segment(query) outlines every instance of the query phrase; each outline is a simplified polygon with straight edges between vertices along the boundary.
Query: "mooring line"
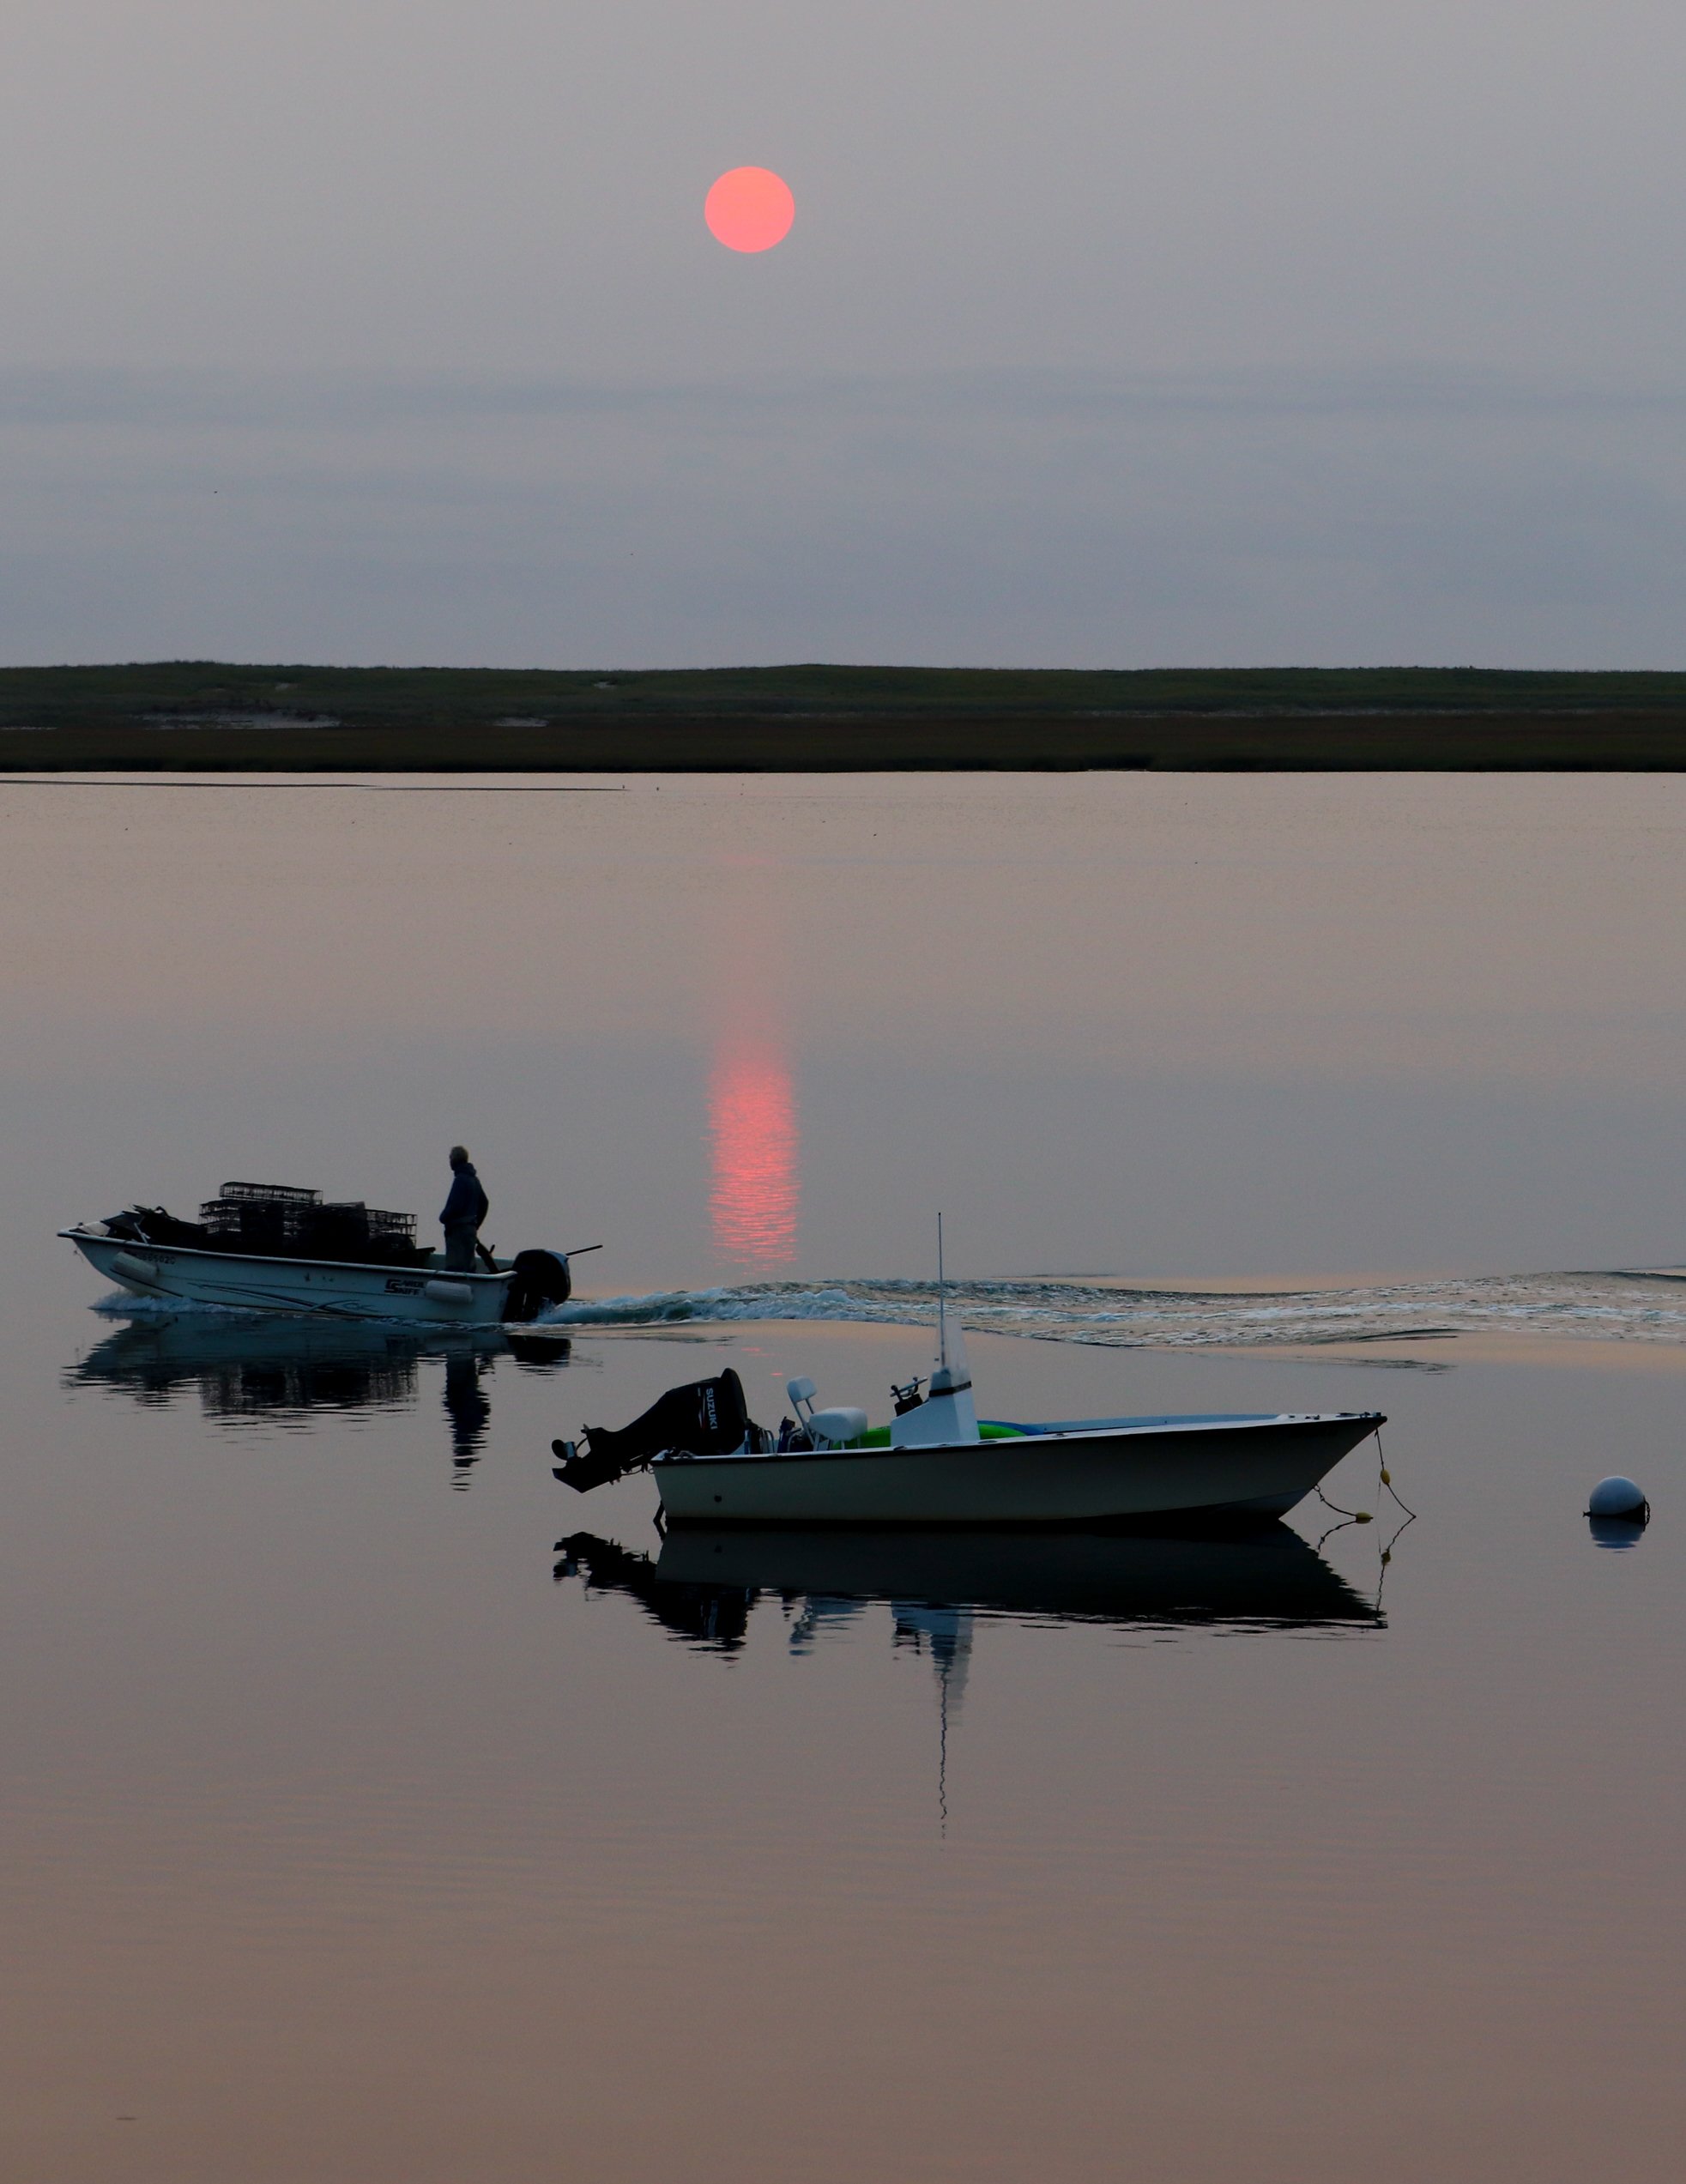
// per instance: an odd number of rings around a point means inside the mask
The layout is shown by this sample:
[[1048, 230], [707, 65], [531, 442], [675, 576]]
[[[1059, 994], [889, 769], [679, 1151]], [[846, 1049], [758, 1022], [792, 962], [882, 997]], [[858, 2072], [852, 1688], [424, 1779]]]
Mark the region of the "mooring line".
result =
[[[1386, 1490], [1404, 1513], [1404, 1520], [1380, 1549], [1378, 1582], [1372, 1611], [1380, 1615], [1382, 1592], [1393, 1548], [1405, 1528], [1418, 1520], [1418, 1514], [1404, 1503], [1393, 1485], [1391, 1473], [1386, 1463], [1379, 1426], [1373, 1430], [1377, 1446], [1380, 1487]], [[1345, 1509], [1332, 1502], [1319, 1485], [1314, 1489], [1318, 1499], [1343, 1521], [1329, 1528], [1314, 1543], [1314, 1551], [1320, 1552], [1327, 1540], [1341, 1530], [1354, 1525], [1367, 1525], [1375, 1521], [1371, 1512]]]

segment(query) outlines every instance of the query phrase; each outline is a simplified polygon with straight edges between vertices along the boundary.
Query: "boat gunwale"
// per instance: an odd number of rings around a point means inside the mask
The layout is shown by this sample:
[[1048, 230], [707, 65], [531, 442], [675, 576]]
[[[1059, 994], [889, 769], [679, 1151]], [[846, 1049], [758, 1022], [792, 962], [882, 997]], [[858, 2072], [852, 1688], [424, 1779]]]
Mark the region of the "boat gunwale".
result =
[[1023, 1435], [962, 1443], [860, 1448], [842, 1447], [820, 1450], [734, 1451], [715, 1455], [668, 1450], [650, 1460], [651, 1473], [679, 1465], [757, 1465], [914, 1457], [970, 1456], [1055, 1445], [1063, 1449], [1105, 1445], [1134, 1438], [1253, 1432], [1271, 1427], [1364, 1425], [1369, 1433], [1388, 1421], [1385, 1413], [1365, 1411], [1357, 1413], [1264, 1414], [1219, 1423], [1197, 1416], [1186, 1424], [1160, 1423], [1097, 1431]]

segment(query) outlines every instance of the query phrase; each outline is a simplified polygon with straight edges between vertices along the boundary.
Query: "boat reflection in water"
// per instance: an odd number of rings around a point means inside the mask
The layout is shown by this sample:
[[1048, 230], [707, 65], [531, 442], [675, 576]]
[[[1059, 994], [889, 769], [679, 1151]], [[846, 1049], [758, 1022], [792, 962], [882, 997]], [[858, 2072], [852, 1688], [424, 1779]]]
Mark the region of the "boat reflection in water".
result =
[[1381, 1628], [1380, 1609], [1361, 1597], [1296, 1533], [1277, 1522], [1241, 1535], [980, 1531], [885, 1531], [686, 1528], [668, 1534], [656, 1557], [583, 1532], [558, 1541], [557, 1582], [577, 1577], [590, 1594], [620, 1593], [633, 1598], [672, 1637], [700, 1649], [730, 1654], [744, 1647], [752, 1612], [764, 1601], [777, 1602], [785, 1613], [790, 1652], [805, 1655], [837, 1628], [855, 1624], [878, 1604], [889, 1607], [892, 1646], [928, 1659], [936, 1678], [935, 1800], [940, 1830], [947, 1829], [950, 1731], [958, 1715], [978, 1625], [992, 1622], [1072, 1623], [1151, 1631], [1188, 1627], [1339, 1633]]
[[625, 1593], [674, 1636], [716, 1650], [733, 1651], [744, 1643], [752, 1611], [764, 1600], [778, 1602], [790, 1617], [789, 1645], [797, 1654], [810, 1650], [829, 1627], [855, 1621], [874, 1602], [890, 1605], [896, 1642], [929, 1652], [939, 1667], [952, 1670], [970, 1649], [974, 1618], [1174, 1628], [1199, 1626], [1329, 1632], [1381, 1626], [1381, 1612], [1359, 1595], [1296, 1533], [1280, 1523], [1236, 1535], [976, 1530], [840, 1531], [715, 1528], [674, 1530], [654, 1558], [583, 1532], [558, 1541], [557, 1579], [580, 1577], [589, 1591]]
[[421, 1361], [440, 1358], [444, 1365], [443, 1404], [455, 1485], [464, 1486], [480, 1456], [492, 1412], [486, 1382], [499, 1358], [510, 1356], [524, 1370], [547, 1371], [569, 1363], [570, 1344], [565, 1340], [508, 1334], [496, 1328], [453, 1329], [242, 1315], [147, 1315], [126, 1321], [63, 1375], [64, 1385], [118, 1388], [143, 1405], [165, 1407], [194, 1387], [205, 1415], [227, 1424], [303, 1429], [320, 1422], [323, 1413], [352, 1416], [408, 1412], [420, 1407]]

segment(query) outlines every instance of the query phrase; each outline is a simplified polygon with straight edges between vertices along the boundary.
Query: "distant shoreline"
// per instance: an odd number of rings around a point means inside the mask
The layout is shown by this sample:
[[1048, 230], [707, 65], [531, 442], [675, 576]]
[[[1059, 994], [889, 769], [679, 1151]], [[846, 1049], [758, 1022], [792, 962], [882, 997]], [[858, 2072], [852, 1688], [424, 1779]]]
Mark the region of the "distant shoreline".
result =
[[0, 771], [153, 771], [581, 772], [998, 771], [1686, 771], [1686, 673], [1537, 673], [1446, 669], [1081, 671], [811, 666], [646, 672], [334, 668], [174, 663], [0, 669]]

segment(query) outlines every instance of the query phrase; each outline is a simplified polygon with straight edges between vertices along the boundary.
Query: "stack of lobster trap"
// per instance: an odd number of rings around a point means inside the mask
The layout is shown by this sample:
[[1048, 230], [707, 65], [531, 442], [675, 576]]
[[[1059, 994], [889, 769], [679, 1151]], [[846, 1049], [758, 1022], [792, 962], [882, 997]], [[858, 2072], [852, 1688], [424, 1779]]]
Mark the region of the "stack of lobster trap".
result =
[[231, 1180], [224, 1183], [219, 1195], [201, 1205], [201, 1221], [211, 1239], [259, 1255], [286, 1254], [408, 1265], [417, 1261], [414, 1216], [369, 1207], [361, 1201], [324, 1201], [320, 1191]]

